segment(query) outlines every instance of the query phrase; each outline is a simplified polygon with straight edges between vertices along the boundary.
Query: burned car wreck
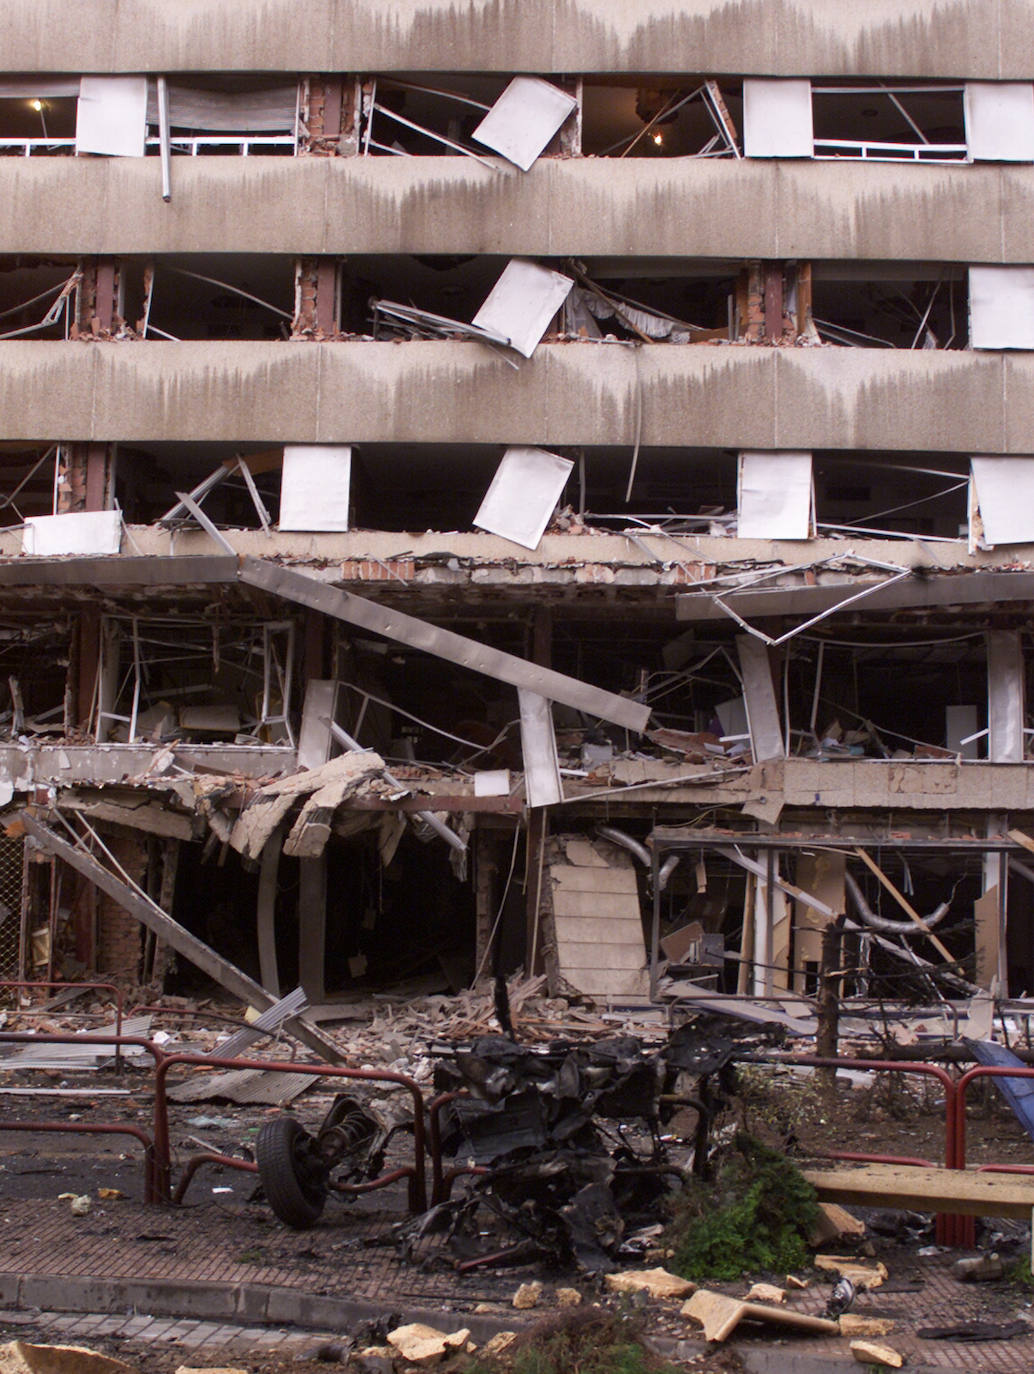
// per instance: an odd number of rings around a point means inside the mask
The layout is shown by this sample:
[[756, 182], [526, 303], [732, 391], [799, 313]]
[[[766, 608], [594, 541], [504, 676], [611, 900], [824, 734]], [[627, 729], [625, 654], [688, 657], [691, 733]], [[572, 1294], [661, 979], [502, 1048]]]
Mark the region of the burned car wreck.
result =
[[[657, 1234], [668, 1196], [681, 1188], [689, 1172], [706, 1171], [709, 1127], [728, 1087], [734, 1060], [773, 1038], [767, 1029], [714, 1016], [700, 1018], [675, 1030], [663, 1044], [648, 1046], [635, 1036], [531, 1046], [496, 1034], [460, 1046], [435, 1045], [434, 1097], [427, 1110], [434, 1185], [430, 1208], [403, 1221], [395, 1230], [399, 1250], [414, 1263], [445, 1263], [459, 1269], [531, 1261], [598, 1272], [613, 1268], [618, 1255], [633, 1253]], [[262, 1128], [255, 1146], [260, 1177], [271, 1210], [290, 1227], [304, 1228], [315, 1224], [330, 1193], [355, 1196], [383, 1170], [390, 1140], [413, 1123], [388, 1111], [385, 1102], [340, 1095], [314, 1135], [291, 1116], [276, 1117]], [[661, 1133], [685, 1108], [693, 1111], [691, 1135]], [[453, 1184], [462, 1177], [465, 1186], [453, 1196]]]

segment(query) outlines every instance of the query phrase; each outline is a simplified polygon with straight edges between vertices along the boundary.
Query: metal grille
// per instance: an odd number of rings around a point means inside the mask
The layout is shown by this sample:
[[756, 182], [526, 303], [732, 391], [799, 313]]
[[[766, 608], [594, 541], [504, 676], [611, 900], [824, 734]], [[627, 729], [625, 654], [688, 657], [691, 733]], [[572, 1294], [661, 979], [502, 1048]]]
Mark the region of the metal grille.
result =
[[24, 837], [11, 838], [0, 833], [0, 978], [15, 979], [19, 978], [20, 960], [20, 938], [23, 872]]

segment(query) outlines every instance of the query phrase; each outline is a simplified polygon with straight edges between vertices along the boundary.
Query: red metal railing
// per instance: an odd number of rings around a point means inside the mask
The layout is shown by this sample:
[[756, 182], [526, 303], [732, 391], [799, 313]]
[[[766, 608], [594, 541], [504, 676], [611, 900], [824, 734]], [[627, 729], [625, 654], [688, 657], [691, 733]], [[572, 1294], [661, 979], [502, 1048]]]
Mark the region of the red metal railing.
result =
[[[404, 1177], [409, 1181], [409, 1209], [416, 1214], [427, 1209], [424, 1099], [419, 1085], [410, 1077], [388, 1070], [372, 1070], [348, 1068], [340, 1065], [234, 1058], [212, 1055], [166, 1054], [157, 1065], [155, 1073], [154, 1136], [159, 1166], [170, 1157], [166, 1079], [171, 1069], [178, 1065], [201, 1067], [254, 1070], [376, 1082], [393, 1083], [407, 1089], [413, 1098], [414, 1162], [364, 1184], [343, 1185], [340, 1191], [361, 1192], [385, 1186]], [[170, 1180], [167, 1173], [159, 1182], [164, 1198], [170, 1197]], [[248, 1162], [237, 1161], [229, 1167], [238, 1167]]]
[[17, 1131], [59, 1133], [105, 1134], [130, 1136], [141, 1142], [144, 1152], [144, 1203], [155, 1204], [161, 1201], [157, 1187], [156, 1155], [153, 1140], [142, 1128], [128, 1123], [93, 1123], [34, 1121], [29, 1122], [0, 1120], [0, 1131]]
[[[159, 1203], [167, 1194], [161, 1193], [161, 1179], [168, 1176], [168, 1159], [160, 1154], [155, 1140], [140, 1128], [128, 1123], [38, 1122], [16, 1122], [0, 1121], [0, 1130], [26, 1131], [33, 1130], [79, 1134], [123, 1134], [139, 1139], [144, 1148], [144, 1185], [145, 1203]], [[124, 1047], [136, 1046], [149, 1052], [157, 1065], [163, 1057], [162, 1050], [144, 1037], [97, 1034], [18, 1032], [0, 1031], [0, 1043], [26, 1044], [91, 1044], [115, 1047], [117, 1056]]]

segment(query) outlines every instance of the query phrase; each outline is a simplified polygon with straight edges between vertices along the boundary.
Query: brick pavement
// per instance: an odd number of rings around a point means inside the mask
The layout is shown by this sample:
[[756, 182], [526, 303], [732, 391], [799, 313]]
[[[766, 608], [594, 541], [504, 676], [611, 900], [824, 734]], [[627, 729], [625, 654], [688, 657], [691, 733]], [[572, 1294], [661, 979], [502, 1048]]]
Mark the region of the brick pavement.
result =
[[[51, 1199], [1, 1199], [0, 1204], [0, 1309], [25, 1315], [32, 1309], [55, 1315], [32, 1317], [60, 1340], [88, 1340], [116, 1332], [135, 1342], [173, 1342], [215, 1364], [220, 1353], [290, 1349], [293, 1354], [352, 1329], [360, 1320], [397, 1312], [406, 1320], [429, 1320], [438, 1325], [470, 1325], [477, 1340], [517, 1322], [508, 1300], [527, 1271], [457, 1273], [449, 1266], [425, 1268], [398, 1257], [390, 1228], [401, 1215], [379, 1199], [356, 1208], [331, 1207], [316, 1229], [298, 1234], [284, 1229], [261, 1206], [237, 1202], [155, 1210], [127, 1200], [97, 1205], [86, 1218], [73, 1218], [66, 1204]], [[880, 1253], [891, 1273], [885, 1287], [858, 1296], [854, 1312], [893, 1319], [896, 1328], [888, 1341], [908, 1357], [909, 1368], [969, 1374], [1025, 1374], [1034, 1367], [1034, 1312], [1029, 1291], [1006, 1285], [962, 1285], [952, 1276], [950, 1253], [922, 1259], [905, 1250]], [[732, 1342], [749, 1369], [782, 1374], [782, 1369], [853, 1367], [846, 1341], [834, 1338], [782, 1339], [775, 1330], [742, 1327]], [[1030, 1336], [978, 1344], [918, 1339], [916, 1328], [975, 1320], [1005, 1321], [1018, 1317], [1032, 1321]], [[687, 1356], [702, 1349], [672, 1304], [654, 1324]], [[802, 1311], [821, 1312], [830, 1284], [820, 1280], [791, 1300]], [[590, 1300], [597, 1295], [590, 1281], [576, 1280]], [[743, 1285], [722, 1285], [724, 1290], [742, 1296]]]

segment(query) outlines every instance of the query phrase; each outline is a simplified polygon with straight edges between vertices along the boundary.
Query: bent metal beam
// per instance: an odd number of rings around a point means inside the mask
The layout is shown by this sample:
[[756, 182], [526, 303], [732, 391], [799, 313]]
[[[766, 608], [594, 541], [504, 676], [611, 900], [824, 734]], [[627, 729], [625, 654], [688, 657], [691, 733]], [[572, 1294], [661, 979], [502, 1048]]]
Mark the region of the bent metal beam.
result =
[[[271, 1007], [277, 1000], [235, 965], [221, 956], [165, 912], [153, 901], [134, 890], [91, 855], [64, 840], [49, 827], [26, 811], [22, 811], [18, 817], [26, 832], [45, 851], [58, 857], [80, 873], [177, 952], [182, 955], [233, 995], [261, 1010]], [[315, 1028], [297, 1017], [291, 1017], [283, 1024], [296, 1038], [328, 1062], [335, 1063], [342, 1059], [341, 1051]]]
[[306, 574], [261, 560], [247, 557], [241, 561], [239, 576], [242, 582], [491, 677], [641, 733], [651, 716], [649, 707], [494, 648], [322, 582]]

